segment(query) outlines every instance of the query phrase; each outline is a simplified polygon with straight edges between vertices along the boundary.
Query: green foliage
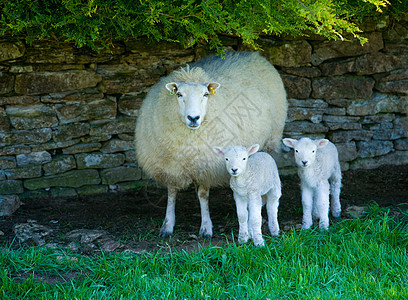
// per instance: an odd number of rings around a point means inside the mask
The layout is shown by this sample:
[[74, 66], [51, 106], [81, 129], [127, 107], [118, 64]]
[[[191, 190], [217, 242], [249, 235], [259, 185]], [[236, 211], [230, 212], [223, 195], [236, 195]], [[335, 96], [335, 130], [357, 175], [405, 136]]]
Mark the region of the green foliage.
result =
[[360, 30], [355, 21], [367, 16], [380, 16], [385, 9], [387, 14], [394, 14], [406, 10], [406, 0], [392, 0], [392, 4], [385, 0], [289, 0], [285, 1], [271, 0], [238, 0], [234, 1], [206, 0], [167, 0], [163, 1], [133, 0], [4, 0], [0, 2], [1, 17], [0, 22], [0, 36], [13, 35], [23, 36], [29, 41], [45, 39], [73, 42], [79, 47], [88, 46], [95, 48], [98, 43], [108, 47], [113, 41], [146, 36], [157, 41], [173, 41], [186, 46], [193, 45], [202, 40], [207, 41], [213, 49], [221, 50], [223, 45], [218, 35], [234, 35], [242, 38], [243, 42], [256, 48], [256, 40], [261, 34], [298, 36], [308, 34], [315, 34], [334, 39], [342, 39], [347, 35], [358, 36]]

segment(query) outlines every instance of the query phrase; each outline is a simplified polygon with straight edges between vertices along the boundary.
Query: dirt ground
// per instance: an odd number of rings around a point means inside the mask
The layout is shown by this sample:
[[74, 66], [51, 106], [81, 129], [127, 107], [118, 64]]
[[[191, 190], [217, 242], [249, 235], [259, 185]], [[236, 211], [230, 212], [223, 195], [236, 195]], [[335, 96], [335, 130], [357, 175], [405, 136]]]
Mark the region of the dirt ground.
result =
[[[237, 237], [238, 226], [232, 194], [229, 189], [215, 189], [210, 192], [210, 211], [213, 223], [214, 237], [205, 241], [197, 237], [200, 225], [200, 207], [193, 188], [179, 193], [177, 200], [175, 234], [169, 238], [158, 238], [158, 233], [165, 214], [166, 200], [166, 190], [156, 188], [152, 185], [142, 188], [138, 191], [125, 193], [113, 192], [101, 195], [68, 199], [39, 199], [27, 201], [13, 216], [0, 217], [0, 247], [7, 245], [13, 248], [38, 244], [53, 247], [67, 247], [75, 251], [86, 254], [101, 250], [142, 252], [160, 249], [167, 250], [191, 250], [197, 248], [199, 244], [223, 244]], [[346, 209], [351, 206], [362, 206], [375, 203], [382, 207], [393, 207], [408, 208], [408, 166], [394, 166], [370, 170], [358, 170], [344, 172], [341, 200], [343, 210], [341, 219], [347, 218]], [[279, 222], [282, 230], [289, 230], [300, 226], [302, 215], [299, 182], [297, 175], [281, 177], [283, 188], [279, 209]], [[15, 225], [28, 222], [35, 223], [48, 230], [40, 242], [31, 240], [21, 242], [16, 238]], [[79, 239], [74, 245], [68, 236], [80, 229], [102, 233], [87, 243]], [[268, 235], [267, 226], [263, 225], [263, 233]], [[103, 246], [104, 241], [110, 241], [110, 246]]]

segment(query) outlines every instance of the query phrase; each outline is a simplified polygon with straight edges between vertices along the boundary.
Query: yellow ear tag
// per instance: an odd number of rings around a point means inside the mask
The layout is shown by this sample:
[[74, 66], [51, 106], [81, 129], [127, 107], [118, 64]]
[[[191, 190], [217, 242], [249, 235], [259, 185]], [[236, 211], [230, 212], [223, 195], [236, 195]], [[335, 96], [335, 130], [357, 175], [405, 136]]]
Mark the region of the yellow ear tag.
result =
[[210, 89], [211, 94], [215, 95], [216, 93], [216, 92], [211, 86]]

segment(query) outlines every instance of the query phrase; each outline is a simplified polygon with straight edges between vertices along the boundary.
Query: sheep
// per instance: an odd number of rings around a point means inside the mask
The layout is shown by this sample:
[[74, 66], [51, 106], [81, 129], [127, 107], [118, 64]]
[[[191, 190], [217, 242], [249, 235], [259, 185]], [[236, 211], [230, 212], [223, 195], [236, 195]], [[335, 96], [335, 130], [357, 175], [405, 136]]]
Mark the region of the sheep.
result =
[[261, 212], [262, 205], [266, 203], [268, 218], [268, 226], [272, 236], [278, 236], [279, 232], [278, 213], [279, 199], [281, 195], [281, 184], [276, 163], [270, 155], [264, 152], [257, 152], [259, 148], [259, 144], [255, 144], [247, 148], [240, 146], [231, 146], [226, 148], [218, 147], [212, 148], [215, 153], [224, 157], [227, 171], [231, 175], [230, 182], [230, 186], [233, 191], [234, 198], [236, 205], [239, 224], [239, 228], [238, 243], [246, 243], [251, 236], [256, 246], [264, 246], [264, 241], [261, 230], [262, 220]]
[[302, 229], [309, 229], [313, 224], [312, 216], [319, 219], [319, 227], [328, 231], [329, 223], [329, 194], [331, 194], [331, 208], [332, 216], [336, 218], [340, 217], [341, 211], [340, 197], [341, 181], [342, 175], [336, 146], [327, 139], [312, 140], [308, 138], [301, 138], [300, 140], [285, 138], [282, 142], [287, 146], [294, 149], [295, 161], [298, 167], [298, 174], [301, 180], [302, 201], [303, 211]]
[[266, 149], [276, 150], [280, 148], [280, 142], [287, 114], [287, 104], [286, 93], [279, 73], [268, 61], [257, 53], [238, 53], [226, 53], [224, 58], [217, 56], [211, 56], [173, 72], [163, 78], [149, 90], [138, 112], [135, 131], [135, 146], [137, 162], [146, 175], [167, 186], [168, 192], [166, 215], [160, 231], [160, 236], [165, 237], [173, 233], [175, 222], [175, 208], [177, 191], [188, 188], [192, 183], [196, 186], [201, 210], [201, 224], [199, 233], [202, 238], [211, 237], [213, 233], [209, 209], [209, 191], [211, 187], [228, 185], [229, 177], [221, 157], [213, 158], [212, 145], [252, 144], [257, 143]]

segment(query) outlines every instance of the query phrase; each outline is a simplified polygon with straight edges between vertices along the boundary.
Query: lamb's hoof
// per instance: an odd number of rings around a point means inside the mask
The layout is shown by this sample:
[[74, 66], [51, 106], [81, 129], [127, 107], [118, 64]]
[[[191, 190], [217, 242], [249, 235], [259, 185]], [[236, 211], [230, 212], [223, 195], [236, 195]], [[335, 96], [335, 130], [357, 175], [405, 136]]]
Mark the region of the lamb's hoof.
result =
[[244, 244], [248, 242], [249, 240], [249, 235], [246, 235], [242, 236], [238, 236], [238, 243], [240, 244]]
[[269, 232], [270, 230], [271, 236], [272, 236], [274, 237], [279, 236], [279, 230], [280, 230], [278, 226], [273, 228], [269, 227]]
[[265, 245], [265, 243], [263, 239], [258, 239], [260, 240], [254, 240], [254, 245], [258, 247], [264, 247]]
[[319, 225], [319, 229], [322, 231], [328, 231], [329, 227], [329, 226], [328, 222], [321, 222]]
[[308, 225], [304, 224], [301, 226], [301, 230], [305, 230], [310, 229], [312, 225]]
[[332, 216], [335, 218], [339, 218], [341, 215], [341, 211], [337, 212], [332, 212]]

